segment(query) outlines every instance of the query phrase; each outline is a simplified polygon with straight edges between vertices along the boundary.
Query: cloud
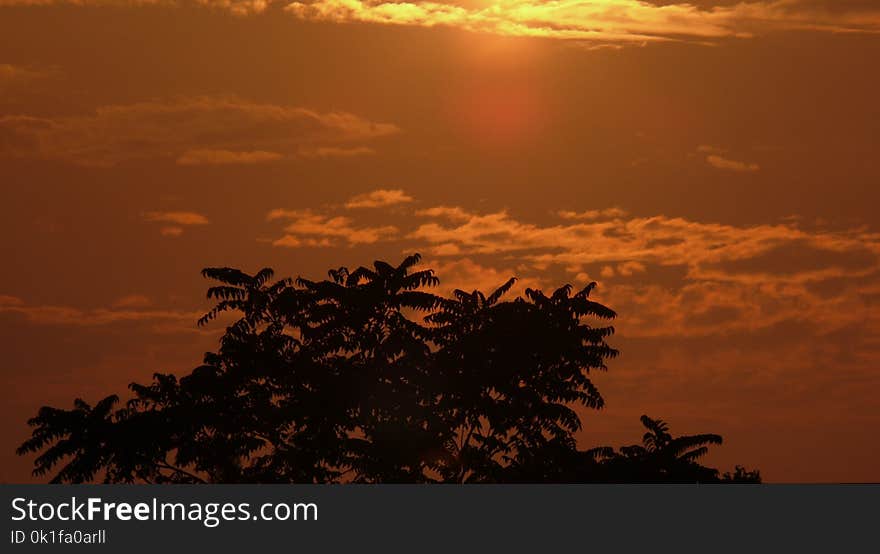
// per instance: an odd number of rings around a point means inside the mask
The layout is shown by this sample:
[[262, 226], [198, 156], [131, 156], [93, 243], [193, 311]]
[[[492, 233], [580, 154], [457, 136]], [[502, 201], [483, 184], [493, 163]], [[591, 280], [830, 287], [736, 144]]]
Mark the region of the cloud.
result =
[[417, 210], [415, 215], [419, 216], [448, 219], [454, 221], [464, 221], [470, 218], [472, 216], [466, 211], [460, 207], [440, 206]]
[[321, 238], [303, 237], [299, 237], [288, 234], [272, 242], [273, 246], [292, 248], [310, 247], [313, 248], [335, 246], [332, 240], [326, 237]]
[[343, 147], [318, 147], [300, 148], [298, 153], [300, 157], [311, 158], [345, 158], [369, 155], [372, 155], [376, 153], [374, 149], [367, 147], [361, 146], [345, 148]]
[[[282, 3], [276, 0], [194, 0], [198, 4], [208, 6], [215, 9], [222, 9], [239, 16], [246, 16], [264, 13], [271, 5]], [[148, 3], [153, 2], [159, 2], [162, 0], [134, 0]]]
[[[682, 266], [688, 268], [688, 276], [730, 280], [746, 278], [753, 279], [753, 272], [726, 272], [716, 269], [719, 264], [751, 259], [785, 248], [809, 248], [814, 259], [833, 261], [832, 254], [869, 256], [872, 261], [880, 254], [880, 235], [859, 229], [834, 232], [826, 230], [806, 230], [793, 223], [740, 226], [701, 222], [664, 216], [620, 218], [610, 214], [600, 219], [541, 225], [521, 221], [506, 212], [476, 213], [461, 209], [458, 220], [441, 219], [439, 214], [422, 209], [423, 216], [406, 236], [425, 245], [455, 245], [463, 255], [513, 255], [536, 264], [557, 264], [573, 268], [589, 264], [611, 264], [628, 263], [630, 271], [647, 266]], [[841, 266], [833, 270], [830, 266], [789, 274], [782, 272], [785, 267], [780, 265], [774, 273], [776, 278], [812, 280], [829, 278], [837, 271], [863, 271]], [[767, 259], [764, 267], [772, 267], [772, 259]], [[426, 217], [430, 212], [436, 217]]]
[[152, 211], [144, 214], [143, 219], [148, 222], [154, 222], [171, 223], [182, 226], [205, 225], [210, 223], [209, 219], [205, 216], [196, 212], [182, 211]]
[[[456, 289], [471, 292], [475, 290], [492, 292], [505, 283], [512, 277], [517, 276], [519, 272], [512, 266], [505, 266], [497, 267], [487, 264], [477, 262], [470, 258], [462, 258], [453, 260], [443, 259], [424, 260], [419, 267], [432, 268], [440, 279], [438, 290], [444, 294], [449, 294]], [[538, 289], [547, 288], [547, 283], [537, 278], [530, 277], [518, 279], [505, 298], [510, 299], [523, 294], [526, 288], [533, 288]]]
[[808, 325], [823, 334], [873, 321], [880, 336], [880, 319], [874, 306], [880, 301], [880, 234], [864, 228], [832, 230], [826, 227], [805, 227], [797, 220], [758, 225], [732, 225], [662, 215], [634, 216], [619, 208], [557, 212], [557, 218], [543, 223], [525, 221], [503, 210], [483, 213], [456, 206], [434, 206], [397, 214], [396, 227], [367, 225], [339, 212], [344, 206], [327, 207], [322, 213], [293, 210], [272, 210], [267, 219], [285, 222], [284, 234], [273, 243], [278, 247], [334, 247], [381, 243], [397, 252], [421, 252], [442, 278], [441, 287], [490, 290], [514, 275], [531, 286], [549, 288], [568, 281], [579, 286], [599, 277], [598, 298], [621, 313], [620, 332], [629, 337], [700, 336], [755, 332], [786, 324]]
[[110, 307], [104, 307], [85, 309], [61, 305], [32, 305], [16, 297], [0, 295], [0, 313], [19, 314], [31, 323], [43, 325], [90, 327], [127, 323], [144, 322], [154, 324], [170, 332], [179, 332], [183, 329], [194, 328], [197, 320], [203, 314], [198, 311], [190, 311], [159, 309], [146, 309], [148, 305], [143, 302], [145, 297], [135, 295], [119, 299]]
[[161, 228], [160, 229], [160, 235], [167, 237], [179, 237], [184, 233], [184, 229], [182, 227], [170, 226], [166, 226]]
[[[41, 70], [5, 63], [0, 63], [0, 91], [14, 85], [21, 85], [30, 83], [35, 80], [49, 77], [57, 73], [53, 70]], [[0, 0], [0, 6], [2, 6], [2, 0]]]
[[[804, 284], [719, 282], [706, 280], [681, 282], [676, 286], [613, 283], [600, 288], [598, 297], [623, 315], [620, 328], [624, 335], [630, 337], [690, 337], [761, 332], [780, 326], [797, 324], [820, 336], [859, 326], [880, 338], [880, 319], [870, 302], [866, 302], [862, 288], [853, 282], [836, 294], [828, 295], [817, 294], [815, 290]], [[875, 274], [872, 279], [880, 279], [880, 274]]]
[[697, 147], [697, 153], [716, 154], [723, 154], [727, 152], [727, 150], [722, 148], [710, 145], [701, 145]]
[[165, 7], [172, 6], [190, 6], [195, 5], [213, 9], [226, 11], [238, 16], [244, 16], [260, 14], [268, 10], [271, 6], [285, 4], [280, 0], [0, 0], [0, 8], [11, 6], [60, 6], [124, 8], [150, 7], [155, 6]]
[[175, 162], [179, 165], [218, 165], [241, 164], [253, 164], [269, 162], [279, 160], [285, 157], [281, 154], [276, 152], [260, 151], [237, 151], [223, 150], [195, 149], [183, 153]]
[[607, 265], [609, 275], [632, 276], [660, 267], [680, 267], [686, 279], [748, 283], [767, 282], [803, 285], [843, 277], [850, 278], [863, 277], [880, 268], [880, 234], [861, 228], [837, 230], [804, 228], [795, 219], [781, 223], [741, 226], [665, 216], [629, 216], [619, 208], [560, 213], [560, 219], [544, 224], [523, 221], [504, 211], [482, 213], [455, 206], [436, 206], [417, 210], [399, 218], [408, 228], [357, 225], [351, 216], [337, 214], [330, 208], [321, 213], [308, 210], [273, 210], [266, 216], [269, 221], [284, 220], [288, 234], [312, 237], [362, 237], [364, 243], [393, 241], [423, 250], [434, 257], [459, 256], [517, 260], [525, 267], [535, 269], [557, 266], [572, 274], [582, 273], [584, 267], [595, 265], [597, 272]]
[[646, 271], [646, 268], [644, 264], [639, 262], [633, 261], [628, 261], [623, 263], [622, 263], [617, 266], [617, 274], [624, 276], [629, 276], [635, 273], [641, 273]]
[[615, 43], [734, 37], [748, 37], [764, 31], [802, 29], [841, 32], [880, 32], [880, 10], [875, 7], [829, 10], [826, 4], [793, 0], [755, 1], [721, 5], [702, 8], [687, 2], [665, 2], [661, 5], [639, 0], [561, 0], [550, 2], [519, 0], [483, 5], [437, 2], [394, 2], [351, 0], [316, 0], [308, 2], [293, 2], [285, 9], [301, 19], [342, 23], [352, 22], [430, 27], [443, 26], [507, 36], [535, 37]]
[[19, 80], [28, 76], [29, 72], [23, 68], [9, 64], [0, 64], [0, 83], [4, 83]]
[[718, 169], [739, 172], [756, 172], [760, 170], [760, 166], [757, 164], [738, 161], [729, 159], [715, 154], [707, 156], [706, 160], [708, 164]]
[[351, 218], [317, 213], [310, 210], [292, 210], [276, 209], [269, 212], [267, 221], [283, 220], [287, 222], [284, 228], [286, 234], [272, 242], [273, 246], [290, 247], [323, 247], [344, 244], [350, 246], [375, 243], [381, 240], [387, 240], [397, 235], [398, 231], [397, 227], [388, 225], [382, 226], [355, 226]]
[[797, 224], [738, 226], [659, 216], [622, 218], [611, 212], [596, 219], [571, 220], [566, 223], [541, 225], [520, 221], [505, 211], [483, 214], [458, 210], [456, 220], [441, 217], [452, 209], [446, 208], [433, 214], [437, 221], [420, 221], [408, 235], [415, 246], [442, 260], [447, 256], [465, 256], [477, 263], [515, 264], [518, 276], [547, 281], [550, 275], [557, 283], [569, 280], [584, 282], [594, 270], [604, 279], [598, 296], [624, 315], [619, 328], [628, 336], [687, 336], [749, 332], [791, 322], [816, 326], [825, 332], [880, 319], [873, 313], [870, 292], [880, 285], [880, 235], [864, 229], [833, 231], [800, 228]]
[[388, 123], [379, 123], [345, 112], [318, 112], [304, 108], [252, 102], [232, 97], [205, 96], [100, 107], [92, 114], [49, 118], [24, 115], [0, 116], [0, 156], [58, 160], [80, 165], [106, 167], [133, 160], [171, 158], [184, 165], [242, 163], [256, 163], [276, 160], [285, 153], [294, 154], [302, 148], [320, 148], [350, 142], [361, 142], [395, 134], [400, 128]]
[[581, 212], [562, 210], [556, 213], [563, 219], [570, 219], [593, 220], [603, 218], [618, 218], [626, 216], [627, 212], [619, 208], [607, 208], [609, 209], [597, 210], [588, 210]]
[[153, 211], [144, 213], [142, 217], [144, 221], [154, 223], [162, 223], [167, 225], [161, 226], [159, 231], [162, 236], [172, 238], [180, 237], [184, 232], [186, 227], [208, 225], [210, 222], [208, 218], [200, 213], [187, 211]]
[[20, 298], [15, 296], [7, 295], [0, 295], [0, 309], [7, 308], [24, 305], [24, 301]]
[[516, 37], [536, 37], [586, 42], [588, 48], [617, 48], [624, 44], [643, 44], [649, 42], [684, 40], [703, 41], [728, 37], [745, 38], [764, 33], [792, 30], [805, 30], [827, 32], [880, 32], [880, 9], [872, 2], [857, 0], [756, 0], [707, 2], [624, 0], [512, 0], [490, 3], [450, 1], [314, 0], [302, 1], [270, 0], [0, 0], [0, 6], [57, 5], [128, 7], [196, 4], [211, 9], [226, 11], [238, 16], [285, 12], [299, 19], [311, 21], [456, 28], [474, 32]]
[[400, 189], [379, 189], [367, 193], [356, 195], [344, 204], [346, 208], [372, 208], [383, 207], [412, 202], [413, 198]]

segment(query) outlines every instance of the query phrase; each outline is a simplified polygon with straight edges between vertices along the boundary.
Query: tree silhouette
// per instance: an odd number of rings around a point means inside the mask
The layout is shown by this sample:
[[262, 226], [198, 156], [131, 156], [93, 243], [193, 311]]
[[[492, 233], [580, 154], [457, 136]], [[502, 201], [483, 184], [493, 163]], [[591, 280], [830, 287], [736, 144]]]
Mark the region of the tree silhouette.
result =
[[674, 436], [669, 432], [669, 427], [664, 421], [643, 415], [640, 419], [642, 424], [647, 430], [643, 436], [641, 444], [622, 447], [617, 452], [607, 449], [599, 453], [604, 458], [605, 480], [619, 482], [718, 482], [718, 470], [701, 466], [697, 461], [707, 454], [710, 445], [722, 445], [722, 436], [715, 434], [705, 434]]
[[439, 405], [449, 427], [455, 430], [453, 443], [447, 447], [448, 461], [442, 469], [444, 480], [456, 482], [507, 481], [506, 473], [522, 464], [525, 459], [550, 449], [575, 452], [574, 432], [580, 429], [581, 421], [572, 406], [579, 405], [597, 409], [604, 405], [604, 400], [589, 378], [590, 369], [606, 369], [605, 361], [618, 353], [604, 342], [614, 332], [612, 327], [594, 327], [584, 322], [586, 318], [604, 320], [615, 317], [613, 311], [588, 299], [593, 284], [573, 295], [570, 286], [562, 287], [548, 297], [540, 291], [527, 289], [524, 297], [508, 302], [498, 302], [514, 283], [510, 280], [487, 297], [478, 291], [466, 293], [457, 289], [453, 298], [442, 302], [439, 310], [427, 318], [439, 326], [435, 334], [439, 349], [435, 357], [439, 375], [444, 378]]
[[762, 482], [761, 476], [759, 470], [748, 470], [742, 466], [737, 465], [734, 472], [725, 472], [721, 479], [722, 482], [731, 483], [748, 483], [757, 484]]
[[[569, 284], [549, 294], [527, 288], [523, 297], [501, 301], [516, 282], [513, 278], [491, 293], [456, 291], [447, 299], [424, 290], [440, 283], [432, 270], [416, 270], [420, 257], [413, 254], [396, 267], [382, 261], [350, 271], [345, 266], [328, 272], [329, 280], [276, 279], [269, 268], [252, 275], [230, 268], [206, 268], [202, 275], [216, 282], [206, 294], [216, 304], [198, 322], [204, 326], [226, 312], [238, 314], [220, 339], [218, 351], [206, 353], [203, 364], [184, 377], [156, 373], [151, 384], [130, 384], [133, 397], [120, 407], [118, 396], [108, 396], [93, 407], [76, 399], [73, 411], [44, 407], [30, 422], [33, 436], [18, 448], [19, 454], [36, 453], [34, 474], [52, 474], [52, 482], [146, 482], [151, 483], [272, 482], [549, 482], [639, 480], [718, 481], [718, 471], [697, 465], [708, 445], [722, 442], [716, 434], [673, 438], [663, 422], [642, 417], [648, 431], [641, 446], [578, 451], [573, 434], [582, 427], [576, 406], [600, 410], [605, 402], [589, 376], [618, 353], [605, 342], [615, 329], [603, 323], [616, 317], [612, 310], [589, 299], [595, 283], [575, 293]], [[734, 477], [752, 475], [739, 467]]]

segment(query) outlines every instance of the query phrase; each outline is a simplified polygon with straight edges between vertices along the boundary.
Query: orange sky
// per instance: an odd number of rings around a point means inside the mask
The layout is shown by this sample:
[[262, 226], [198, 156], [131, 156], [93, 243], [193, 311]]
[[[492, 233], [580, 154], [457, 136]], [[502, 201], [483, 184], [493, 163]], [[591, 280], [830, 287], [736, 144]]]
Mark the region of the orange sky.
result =
[[874, 0], [670, 1], [603, 0], [430, 2], [171, 0], [0, 0], [0, 174], [4, 211], [0, 224], [0, 336], [4, 401], [0, 406], [0, 482], [29, 482], [29, 461], [11, 453], [28, 432], [25, 422], [41, 404], [67, 404], [77, 395], [91, 401], [159, 371], [187, 372], [214, 343], [219, 329], [197, 330], [195, 320], [207, 306], [199, 270], [206, 266], [273, 267], [282, 275], [321, 277], [326, 269], [419, 252], [442, 279], [441, 288], [496, 286], [515, 274], [526, 287], [599, 281], [598, 297], [620, 313], [613, 345], [624, 353], [597, 382], [609, 406], [584, 418], [583, 445], [636, 443], [641, 413], [668, 420], [676, 432], [721, 432], [726, 442], [708, 461], [725, 469], [737, 463], [760, 467], [767, 481], [880, 481], [880, 217], [876, 208], [880, 194], [880, 8]]

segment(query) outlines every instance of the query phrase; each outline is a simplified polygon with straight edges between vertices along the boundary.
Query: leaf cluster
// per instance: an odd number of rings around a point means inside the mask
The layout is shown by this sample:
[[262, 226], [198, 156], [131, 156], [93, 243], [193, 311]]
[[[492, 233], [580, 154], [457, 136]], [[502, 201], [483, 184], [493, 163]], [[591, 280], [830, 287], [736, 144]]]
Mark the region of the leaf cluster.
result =
[[574, 438], [583, 408], [601, 409], [605, 401], [590, 377], [619, 353], [605, 342], [613, 333], [614, 311], [590, 299], [595, 283], [575, 292], [569, 284], [549, 294], [531, 289], [513, 300], [502, 300], [516, 282], [511, 279], [490, 293], [457, 290], [448, 298], [428, 291], [440, 283], [432, 270], [417, 268], [421, 257], [412, 254], [396, 266], [378, 260], [370, 267], [332, 269], [325, 280], [275, 279], [271, 269], [263, 269], [252, 275], [234, 268], [207, 268], [202, 275], [215, 282], [206, 295], [215, 304], [198, 322], [203, 326], [228, 313], [234, 318], [221, 337], [217, 351], [207, 353], [202, 364], [187, 375], [155, 374], [151, 383], [130, 385], [132, 397], [123, 404], [113, 395], [92, 406], [78, 399], [71, 410], [44, 407], [30, 422], [34, 433], [18, 450], [19, 454], [37, 453], [34, 472], [58, 482], [141, 482], [156, 483], [497, 482], [611, 479], [608, 467], [626, 478], [661, 475], [665, 467], [691, 467], [720, 437], [709, 435], [672, 438], [663, 422], [642, 418], [649, 431], [640, 447], [578, 451]]

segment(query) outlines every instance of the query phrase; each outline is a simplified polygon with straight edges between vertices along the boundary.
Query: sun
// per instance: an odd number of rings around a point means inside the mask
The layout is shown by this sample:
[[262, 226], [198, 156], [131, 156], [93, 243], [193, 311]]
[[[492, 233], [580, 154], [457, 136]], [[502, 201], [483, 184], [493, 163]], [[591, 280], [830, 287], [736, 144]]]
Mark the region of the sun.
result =
[[482, 149], [495, 150], [515, 149], [539, 139], [542, 132], [549, 123], [550, 104], [540, 70], [545, 48], [539, 40], [469, 34], [459, 38], [457, 56], [461, 71], [460, 76], [450, 85], [448, 100], [450, 118], [467, 142]]

